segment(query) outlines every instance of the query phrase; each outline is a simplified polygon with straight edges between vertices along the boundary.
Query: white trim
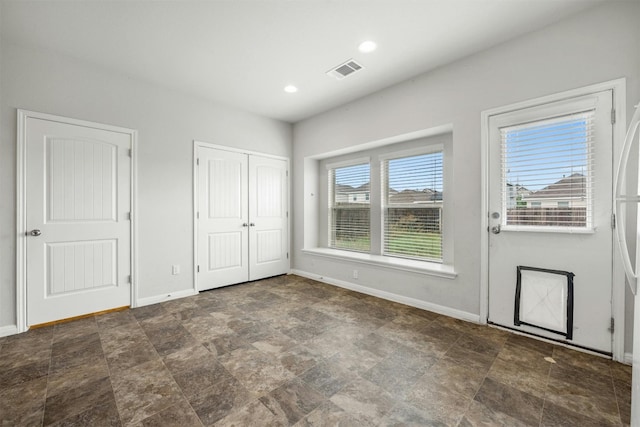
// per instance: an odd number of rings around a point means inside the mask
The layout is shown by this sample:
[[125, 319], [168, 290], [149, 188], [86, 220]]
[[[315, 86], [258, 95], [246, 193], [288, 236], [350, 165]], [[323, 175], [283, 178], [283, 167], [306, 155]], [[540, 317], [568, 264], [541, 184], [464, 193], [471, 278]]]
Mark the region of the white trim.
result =
[[423, 138], [451, 133], [453, 130], [453, 123], [431, 127], [430, 128], [385, 138], [379, 140], [367, 142], [329, 152], [324, 152], [314, 155], [306, 156], [305, 159], [321, 160], [325, 159], [358, 152], [370, 150], [381, 147], [397, 143], [414, 141]]
[[[488, 318], [488, 306], [489, 290], [488, 286], [489, 272], [488, 242], [489, 224], [488, 200], [489, 194], [488, 188], [489, 178], [489, 135], [490, 129], [489, 120], [493, 116], [542, 105], [609, 90], [613, 92], [613, 107], [616, 112], [616, 121], [613, 127], [613, 158], [614, 162], [620, 155], [626, 128], [626, 78], [621, 78], [584, 87], [487, 110], [481, 112], [481, 215], [482, 221], [480, 230], [481, 236], [480, 317], [482, 323], [486, 323]], [[612, 313], [615, 323], [615, 331], [612, 338], [612, 348], [613, 360], [621, 362], [624, 358], [625, 288], [624, 275], [620, 257], [614, 242], [612, 258], [613, 265], [612, 290]]]
[[594, 234], [597, 230], [592, 227], [586, 227], [582, 228], [576, 227], [544, 226], [534, 225], [532, 226], [522, 225], [502, 225], [500, 231], [501, 232], [516, 232], [523, 233], [521, 232], [536, 233], [547, 233], [570, 234]]
[[138, 307], [146, 306], [177, 299], [198, 295], [198, 291], [191, 289], [186, 289], [163, 295], [159, 295], [150, 297], [142, 298], [138, 299]]
[[605, 359], [610, 360], [609, 356], [601, 353], [584, 348], [580, 347], [573, 346], [569, 344], [540, 336], [533, 336], [529, 334], [524, 331], [516, 330], [504, 327], [500, 325], [494, 324], [488, 324], [488, 326], [496, 329], [511, 333], [532, 339], [548, 343], [554, 345], [563, 347], [572, 350], [585, 353]]
[[411, 149], [396, 151], [388, 153], [384, 153], [377, 156], [378, 161], [382, 162], [384, 161], [398, 159], [408, 157], [430, 154], [444, 151], [444, 144], [440, 143], [436, 143], [434, 144], [430, 144], [424, 147], [419, 147]]
[[198, 220], [197, 216], [198, 210], [198, 189], [197, 185], [198, 179], [198, 148], [200, 147], [220, 150], [286, 161], [287, 185], [287, 216], [288, 238], [287, 242], [288, 266], [290, 270], [291, 264], [291, 214], [291, 185], [290, 158], [256, 151], [242, 149], [221, 145], [195, 140], [193, 140], [193, 215], [192, 214], [193, 222], [193, 284], [192, 289], [196, 294], [199, 292], [197, 285], [198, 273], [197, 269], [198, 265]]
[[303, 253], [344, 261], [360, 263], [370, 265], [376, 267], [383, 267], [393, 269], [449, 279], [455, 279], [457, 276], [453, 266], [447, 265], [440, 263], [379, 255], [328, 248], [309, 248], [307, 249], [301, 249]]
[[[614, 238], [613, 246], [614, 248], [613, 260], [612, 295], [612, 313], [615, 323], [615, 327], [612, 342], [612, 352], [614, 361], [622, 362], [626, 358], [625, 349], [625, 292], [626, 286], [624, 268], [622, 258], [622, 254], [618, 248]], [[616, 175], [616, 168], [619, 162], [617, 161], [622, 155], [623, 146], [627, 128], [626, 79], [622, 78], [611, 82], [611, 88], [613, 92], [613, 107], [616, 112], [616, 120], [613, 126], [613, 170], [614, 178]], [[615, 204], [615, 194], [612, 195], [612, 205]], [[615, 188], [611, 191], [615, 193]]]
[[239, 153], [250, 155], [256, 155], [269, 158], [289, 161], [289, 157], [280, 156], [257, 151], [249, 150], [222, 145], [197, 140], [193, 139], [194, 146], [200, 146], [220, 150]]
[[139, 302], [138, 298], [139, 292], [139, 273], [138, 264], [139, 260], [138, 243], [138, 220], [137, 211], [138, 205], [137, 182], [137, 164], [138, 142], [138, 130], [130, 130], [131, 144], [131, 173], [130, 177], [131, 189], [131, 216], [130, 220], [131, 260], [131, 294], [130, 307], [134, 308], [139, 306]]
[[16, 188], [17, 192], [16, 223], [17, 230], [16, 237], [16, 327], [18, 333], [28, 330], [27, 324], [26, 273], [27, 266], [26, 245], [26, 185], [27, 169], [26, 146], [26, 127], [28, 118], [32, 118], [120, 133], [129, 135], [131, 143], [130, 179], [131, 183], [131, 217], [130, 228], [131, 284], [130, 307], [138, 307], [138, 275], [137, 202], [137, 131], [132, 129], [71, 118], [26, 110], [17, 109], [17, 139]]
[[326, 170], [329, 170], [343, 167], [354, 166], [359, 165], [370, 164], [371, 160], [371, 156], [362, 157], [341, 161], [329, 163], [325, 164]]
[[19, 329], [17, 325], [6, 325], [8, 326], [4, 326], [0, 327], [0, 337], [3, 337], [20, 333]]
[[479, 315], [431, 303], [425, 301], [372, 288], [337, 279], [327, 277], [299, 270], [293, 269], [290, 273], [303, 277], [315, 280], [332, 285], [362, 293], [391, 301], [426, 310], [454, 318], [475, 323], [480, 323]]
[[625, 364], [628, 365], [632, 365], [633, 363], [633, 354], [629, 352], [625, 352], [623, 358], [620, 362]]

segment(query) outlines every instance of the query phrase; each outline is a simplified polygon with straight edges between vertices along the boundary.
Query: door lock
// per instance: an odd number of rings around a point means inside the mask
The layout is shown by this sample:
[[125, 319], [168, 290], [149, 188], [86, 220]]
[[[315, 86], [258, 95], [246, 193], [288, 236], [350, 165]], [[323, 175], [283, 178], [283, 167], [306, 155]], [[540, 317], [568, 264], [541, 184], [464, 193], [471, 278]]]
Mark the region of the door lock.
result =
[[491, 228], [491, 232], [494, 234], [499, 234], [501, 231], [501, 227], [500, 225], [496, 225]]
[[42, 234], [40, 229], [35, 229], [30, 232], [30, 234], [33, 236], [40, 236]]

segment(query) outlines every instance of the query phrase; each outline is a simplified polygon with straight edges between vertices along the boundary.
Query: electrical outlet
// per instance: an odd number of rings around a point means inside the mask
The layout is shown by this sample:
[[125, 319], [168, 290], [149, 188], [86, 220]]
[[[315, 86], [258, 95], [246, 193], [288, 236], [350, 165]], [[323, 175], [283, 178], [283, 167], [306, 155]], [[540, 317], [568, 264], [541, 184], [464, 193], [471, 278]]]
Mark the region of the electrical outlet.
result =
[[180, 274], [180, 265], [172, 265], [172, 275], [176, 275]]
[[358, 270], [353, 270], [353, 279], [358, 279]]

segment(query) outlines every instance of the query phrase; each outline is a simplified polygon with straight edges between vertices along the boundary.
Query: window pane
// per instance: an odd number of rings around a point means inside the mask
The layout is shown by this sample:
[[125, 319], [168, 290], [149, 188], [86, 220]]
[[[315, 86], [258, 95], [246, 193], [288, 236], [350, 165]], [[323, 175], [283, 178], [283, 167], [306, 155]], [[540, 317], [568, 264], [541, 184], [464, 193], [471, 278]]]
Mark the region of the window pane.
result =
[[370, 251], [370, 203], [369, 199], [370, 185], [370, 168], [368, 163], [329, 170], [329, 246], [333, 248], [366, 252]]
[[393, 159], [383, 162], [383, 170], [385, 174], [384, 243], [384, 254], [396, 256], [442, 261], [442, 216], [443, 194], [443, 156], [441, 151], [422, 155]]
[[506, 213], [503, 217], [504, 224], [545, 227], [589, 227], [591, 223], [591, 213], [593, 112], [585, 112], [501, 129], [503, 164], [503, 197]]

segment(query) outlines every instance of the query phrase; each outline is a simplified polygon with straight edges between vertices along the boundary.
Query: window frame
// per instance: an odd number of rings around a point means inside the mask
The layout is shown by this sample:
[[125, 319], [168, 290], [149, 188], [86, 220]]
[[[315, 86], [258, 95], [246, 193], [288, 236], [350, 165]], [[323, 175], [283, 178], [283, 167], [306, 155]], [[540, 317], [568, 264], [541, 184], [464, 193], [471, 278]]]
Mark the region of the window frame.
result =
[[[444, 227], [441, 225], [440, 239], [441, 237], [441, 258], [433, 258], [405, 256], [387, 253], [387, 248], [385, 247], [386, 237], [386, 226], [385, 228], [386, 215], [389, 208], [387, 187], [389, 179], [387, 169], [382, 165], [386, 162], [393, 160], [437, 153], [442, 153], [442, 167], [443, 195], [440, 218], [442, 224], [445, 220], [444, 197], [445, 165], [445, 155], [444, 144], [440, 143], [434, 143], [427, 146], [410, 149], [400, 150], [378, 155], [377, 159], [380, 166], [380, 174], [381, 182], [380, 193], [382, 202], [380, 207], [381, 225], [381, 254], [386, 257], [410, 259], [423, 262], [444, 263]], [[413, 208], [430, 209], [428, 206], [413, 206]]]
[[[380, 214], [381, 196], [380, 192], [381, 178], [379, 158], [391, 155], [393, 157], [400, 154], [425, 153], [442, 149], [444, 170], [443, 185], [443, 193], [450, 193], [453, 180], [453, 127], [448, 125], [423, 134], [414, 133], [407, 137], [397, 136], [391, 142], [363, 144], [346, 151], [339, 151], [305, 158], [305, 170], [315, 171], [315, 181], [317, 186], [309, 186], [308, 202], [317, 201], [309, 206], [317, 206], [313, 217], [305, 217], [306, 229], [303, 253], [325, 257], [338, 261], [346, 261], [449, 279], [454, 279], [457, 275], [454, 266], [454, 250], [453, 209], [452, 198], [445, 199], [443, 209], [443, 262], [437, 262], [382, 255], [382, 218]], [[372, 212], [371, 219], [371, 253], [364, 253], [328, 248], [328, 186], [327, 167], [338, 167], [356, 164], [367, 156], [371, 162], [371, 171], [370, 200]]]
[[[334, 209], [333, 200], [334, 189], [329, 187], [329, 178], [336, 169], [369, 164], [369, 180], [371, 183], [371, 157], [367, 156], [368, 157], [360, 157], [344, 161], [327, 163], [325, 167], [326, 169], [327, 195], [327, 225], [326, 229], [327, 235], [327, 248], [337, 250], [352, 252], [367, 253], [371, 253], [372, 243], [370, 238], [369, 251], [361, 251], [354, 249], [340, 248], [331, 246], [332, 240], [332, 234], [334, 230], [332, 227], [332, 214]], [[369, 199], [369, 203], [364, 203], [369, 206], [369, 216], [371, 219], [371, 202]], [[371, 236], [371, 220], [369, 223], [369, 233]], [[333, 175], [335, 178], [335, 173]]]

